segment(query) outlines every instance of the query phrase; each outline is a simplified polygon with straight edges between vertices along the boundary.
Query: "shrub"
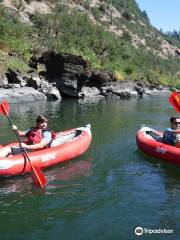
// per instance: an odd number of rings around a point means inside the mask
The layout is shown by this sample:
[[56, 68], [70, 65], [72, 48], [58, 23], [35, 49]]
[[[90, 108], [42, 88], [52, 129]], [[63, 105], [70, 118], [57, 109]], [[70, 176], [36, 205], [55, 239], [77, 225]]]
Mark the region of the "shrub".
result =
[[94, 7], [92, 7], [91, 10], [91, 12], [94, 17], [97, 21], [99, 21], [101, 17], [101, 14], [98, 8]]
[[122, 16], [128, 20], [129, 21], [133, 20], [132, 19], [132, 16], [129, 12], [125, 11], [122, 13]]
[[21, 72], [26, 72], [31, 69], [30, 68], [24, 61], [23, 61], [17, 58], [12, 57], [10, 58], [6, 61], [5, 67], [6, 65], [6, 69], [10, 68], [14, 70], [17, 70]]
[[116, 70], [114, 74], [115, 74], [115, 77], [116, 79], [121, 81], [124, 80], [124, 73], [122, 71], [118, 70]]

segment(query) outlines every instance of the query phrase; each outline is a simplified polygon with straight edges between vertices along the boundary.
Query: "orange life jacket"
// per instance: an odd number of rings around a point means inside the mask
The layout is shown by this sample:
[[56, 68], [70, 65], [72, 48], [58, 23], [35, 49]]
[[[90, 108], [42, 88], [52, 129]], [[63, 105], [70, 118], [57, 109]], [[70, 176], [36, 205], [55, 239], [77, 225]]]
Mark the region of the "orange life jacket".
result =
[[28, 144], [31, 145], [35, 144], [40, 143], [43, 138], [43, 134], [45, 131], [49, 131], [51, 133], [51, 137], [53, 141], [56, 137], [56, 133], [51, 130], [48, 128], [41, 130], [43, 129], [38, 129], [34, 127], [26, 134], [26, 135], [28, 139]]

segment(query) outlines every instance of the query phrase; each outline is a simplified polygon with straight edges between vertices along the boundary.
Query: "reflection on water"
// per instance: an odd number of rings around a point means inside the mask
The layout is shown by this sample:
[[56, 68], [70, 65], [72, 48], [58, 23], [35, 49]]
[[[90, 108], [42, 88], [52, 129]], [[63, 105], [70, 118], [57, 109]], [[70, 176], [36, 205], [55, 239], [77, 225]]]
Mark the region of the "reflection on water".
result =
[[[47, 184], [48, 184], [44, 192], [45, 194], [49, 192], [50, 189], [59, 188], [61, 184], [61, 188], [62, 186], [62, 181], [67, 181], [75, 178], [82, 177], [86, 177], [91, 175], [91, 161], [92, 159], [88, 158], [90, 159], [84, 160], [80, 159], [76, 162], [73, 161], [65, 163], [50, 169], [46, 170], [43, 171], [45, 176], [47, 180]], [[31, 191], [33, 192], [35, 190], [33, 185], [33, 181], [31, 177], [31, 174], [27, 174], [24, 176], [20, 176], [5, 178], [0, 178], [1, 184], [0, 191], [0, 195], [6, 195], [15, 192]]]
[[53, 169], [47, 171], [46, 175], [48, 182], [60, 181], [62, 180], [64, 181], [69, 180], [76, 177], [83, 176], [89, 176], [91, 172], [90, 173], [91, 164], [91, 160], [89, 159], [87, 160], [79, 160], [76, 162], [75, 163], [73, 162], [64, 163], [64, 166], [59, 169], [57, 169], [57, 167]]
[[[60, 110], [61, 106], [61, 102], [48, 102], [44, 101], [46, 102], [36, 103], [38, 102], [31, 103], [11, 104], [10, 107], [10, 113], [12, 117], [13, 120], [14, 118], [14, 121], [20, 120], [19, 124], [24, 123], [24, 121], [28, 123], [34, 123], [34, 119], [35, 119], [37, 115], [41, 114], [42, 115], [48, 115], [53, 117], [54, 115], [57, 116], [57, 114]], [[47, 110], [48, 108], [48, 112], [47, 114]], [[22, 118], [23, 115], [23, 120]]]

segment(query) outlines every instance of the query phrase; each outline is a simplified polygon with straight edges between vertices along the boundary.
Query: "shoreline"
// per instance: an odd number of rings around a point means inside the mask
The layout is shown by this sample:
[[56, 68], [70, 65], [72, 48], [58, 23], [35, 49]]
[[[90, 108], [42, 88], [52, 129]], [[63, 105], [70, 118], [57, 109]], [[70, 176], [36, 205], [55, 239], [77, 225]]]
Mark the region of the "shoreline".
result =
[[[0, 101], [6, 100], [10, 103], [22, 103], [35, 102], [39, 102], [43, 101], [44, 102], [48, 101], [48, 100], [45, 94], [36, 90], [31, 87], [22, 87], [20, 88], [8, 89], [4, 89], [0, 88]], [[83, 98], [64, 97], [63, 100], [69, 99], [86, 103], [87, 102], [93, 102], [101, 100], [107, 100], [105, 99], [112, 100], [128, 100], [132, 101], [139, 98], [144, 99], [148, 97], [168, 95], [172, 92], [169, 90], [154, 90], [152, 91], [148, 91], [148, 93], [144, 93], [143, 96], [139, 97], [137, 93], [136, 98], [133, 94], [133, 96], [129, 98], [121, 97], [121, 95], [117, 96], [118, 95], [114, 96], [113, 95], [109, 96], [105, 96], [101, 95], [91, 96]], [[128, 94], [132, 93], [125, 90], [121, 92], [122, 96], [124, 93]]]
[[10, 69], [2, 76], [0, 76], [0, 100], [6, 98], [10, 103], [40, 101], [60, 101], [66, 98], [84, 99], [88, 101], [102, 99], [115, 99], [119, 100], [128, 99], [137, 99], [156, 94], [161, 94], [161, 92], [168, 92], [169, 89], [156, 83], [151, 84], [143, 80], [144, 79], [134, 81], [126, 80], [119, 80], [113, 72], [107, 70], [93, 69], [90, 66], [89, 62], [85, 60], [80, 56], [63, 53], [59, 54], [51, 51], [42, 53], [40, 56], [33, 56], [29, 63], [30, 71], [25, 73]]

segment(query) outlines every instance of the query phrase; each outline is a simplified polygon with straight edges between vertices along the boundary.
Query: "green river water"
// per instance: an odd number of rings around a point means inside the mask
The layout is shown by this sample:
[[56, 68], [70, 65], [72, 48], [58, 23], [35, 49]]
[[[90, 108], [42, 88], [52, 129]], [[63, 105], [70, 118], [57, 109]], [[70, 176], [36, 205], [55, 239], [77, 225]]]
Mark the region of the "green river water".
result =
[[[43, 114], [49, 118], [49, 126], [57, 132], [91, 123], [92, 137], [92, 144], [86, 153], [78, 158], [68, 163], [44, 170], [48, 183], [46, 190], [34, 189], [30, 175], [10, 178], [0, 178], [0, 240], [47, 240], [100, 240], [163, 239], [180, 239], [180, 171], [177, 167], [166, 164], [142, 154], [137, 148], [135, 138], [136, 133], [142, 124], [162, 130], [169, 125], [169, 117], [175, 113], [172, 107], [168, 102], [168, 95], [148, 97], [142, 100], [126, 101], [109, 101], [103, 100], [93, 103], [86, 103], [73, 100], [67, 100], [60, 103], [58, 102], [19, 104], [10, 104], [10, 114], [14, 123], [21, 129], [26, 129], [33, 125], [33, 120], [37, 114]], [[15, 140], [6, 118], [0, 116], [0, 144]], [[171, 230], [171, 233], [145, 233], [146, 230], [155, 230], [157, 229]], [[142, 227], [144, 232], [140, 237], [135, 234], [135, 227]]]

